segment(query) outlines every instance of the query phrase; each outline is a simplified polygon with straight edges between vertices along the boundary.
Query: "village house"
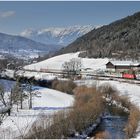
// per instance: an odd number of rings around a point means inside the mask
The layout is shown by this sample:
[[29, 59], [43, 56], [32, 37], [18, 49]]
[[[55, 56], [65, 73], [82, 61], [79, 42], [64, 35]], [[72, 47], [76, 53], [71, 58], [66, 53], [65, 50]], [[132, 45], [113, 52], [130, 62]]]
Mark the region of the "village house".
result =
[[129, 70], [139, 71], [140, 69], [140, 63], [138, 63], [130, 61], [109, 61], [106, 65], [106, 69], [110, 71], [119, 72], [123, 72]]

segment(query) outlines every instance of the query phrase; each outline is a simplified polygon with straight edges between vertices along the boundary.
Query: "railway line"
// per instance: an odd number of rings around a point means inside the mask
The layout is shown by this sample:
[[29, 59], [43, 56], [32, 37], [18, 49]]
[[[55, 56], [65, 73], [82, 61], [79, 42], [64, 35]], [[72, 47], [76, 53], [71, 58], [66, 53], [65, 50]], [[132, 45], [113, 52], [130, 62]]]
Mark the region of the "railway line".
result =
[[[97, 74], [90, 72], [92, 73], [86, 72], [79, 72], [81, 73], [76, 75], [78, 76], [79, 75], [85, 75], [85, 79], [87, 79], [86, 77], [87, 75], [90, 76], [90, 79], [93, 79], [96, 80], [94, 79], [99, 80], [112, 80], [116, 81], [125, 82], [129, 83], [136, 84], [140, 85], [140, 79], [128, 79], [118, 76], [112, 75], [106, 74], [108, 75], [102, 74]], [[51, 74], [49, 73], [56, 75], [63, 75], [68, 73], [60, 70], [49, 69], [51, 70], [44, 71], [30, 70], [24, 70], [24, 72], [33, 72], [42, 73]], [[81, 79], [83, 79], [82, 77]]]

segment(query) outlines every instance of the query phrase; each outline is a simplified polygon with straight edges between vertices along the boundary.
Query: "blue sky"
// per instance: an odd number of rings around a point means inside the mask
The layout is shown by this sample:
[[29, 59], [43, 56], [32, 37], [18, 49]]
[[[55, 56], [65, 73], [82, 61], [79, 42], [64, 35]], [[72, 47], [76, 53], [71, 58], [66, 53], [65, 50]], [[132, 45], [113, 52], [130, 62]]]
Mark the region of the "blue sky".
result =
[[63, 1], [51, 1], [53, 2], [45, 1], [29, 1], [31, 2], [26, 1], [22, 2], [18, 1], [4, 1], [0, 1], [0, 32], [2, 32], [12, 34], [18, 34], [24, 30], [30, 28], [37, 29], [41, 28], [54, 27], [58, 27], [78, 25], [95, 25], [95, 26], [107, 24], [111, 22], [124, 17], [132, 14], [136, 12], [140, 11], [140, 3], [139, 1], [135, 2], [120, 2], [122, 1], [116, 2], [102, 2], [88, 1], [90, 2], [82, 1], [73, 1], [69, 2]]

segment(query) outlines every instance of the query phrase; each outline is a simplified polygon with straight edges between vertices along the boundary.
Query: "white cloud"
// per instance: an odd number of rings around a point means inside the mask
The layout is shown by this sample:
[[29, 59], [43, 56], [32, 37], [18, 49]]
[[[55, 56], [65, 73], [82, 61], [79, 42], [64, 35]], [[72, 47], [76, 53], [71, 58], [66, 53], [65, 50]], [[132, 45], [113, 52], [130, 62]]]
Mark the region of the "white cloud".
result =
[[2, 11], [4, 12], [0, 11], [0, 18], [5, 18], [10, 17], [14, 15], [15, 15], [15, 11]]

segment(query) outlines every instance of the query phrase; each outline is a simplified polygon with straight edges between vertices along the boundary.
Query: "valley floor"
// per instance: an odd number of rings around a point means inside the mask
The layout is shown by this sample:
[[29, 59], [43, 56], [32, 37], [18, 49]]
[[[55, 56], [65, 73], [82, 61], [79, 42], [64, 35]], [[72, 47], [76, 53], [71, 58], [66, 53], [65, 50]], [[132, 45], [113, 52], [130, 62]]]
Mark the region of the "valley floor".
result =
[[[19, 110], [19, 112], [16, 111], [16, 106], [12, 111], [11, 116], [8, 116], [4, 121], [0, 127], [0, 138], [17, 138], [22, 135], [25, 135], [28, 131], [33, 123], [40, 117], [44, 115], [49, 116], [50, 116], [59, 110], [72, 106], [72, 105], [74, 101], [74, 97], [71, 95], [54, 90], [51, 89], [34, 86], [34, 90], [37, 94], [33, 99], [33, 109], [29, 110], [27, 107], [28, 102], [25, 102], [23, 110]], [[91, 79], [93, 80], [78, 80], [74, 82], [78, 84], [79, 85], [84, 85], [91, 86], [95, 85], [99, 86], [103, 84], [109, 84], [116, 88], [119, 92], [120, 95], [125, 95], [129, 97], [131, 102], [140, 108], [140, 95], [139, 90], [140, 92], [140, 86], [136, 84], [126, 83], [117, 81], [107, 80], [97, 80]], [[139, 133], [140, 127], [140, 123], [139, 126], [137, 130], [136, 138], [140, 138], [140, 131]], [[8, 83], [5, 81], [1, 81], [1, 82], [6, 84]], [[9, 89], [11, 88], [7, 88], [7, 93]], [[13, 84], [9, 83], [8, 84], [12, 85]]]

